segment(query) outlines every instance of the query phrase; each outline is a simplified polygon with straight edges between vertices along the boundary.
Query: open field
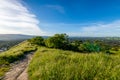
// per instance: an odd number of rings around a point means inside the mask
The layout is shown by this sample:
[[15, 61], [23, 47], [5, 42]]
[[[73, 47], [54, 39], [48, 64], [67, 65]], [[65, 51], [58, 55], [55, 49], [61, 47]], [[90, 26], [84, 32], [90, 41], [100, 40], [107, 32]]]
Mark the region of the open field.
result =
[[57, 49], [53, 49], [43, 48], [44, 47], [40, 48], [39, 49], [35, 54], [29, 66], [29, 67], [28, 71], [30, 80], [118, 80], [120, 79], [119, 74], [120, 76], [120, 56], [119, 52], [113, 55], [112, 53], [112, 55], [101, 53], [94, 53], [88, 54], [90, 53], [83, 54], [75, 52], [59, 50]]

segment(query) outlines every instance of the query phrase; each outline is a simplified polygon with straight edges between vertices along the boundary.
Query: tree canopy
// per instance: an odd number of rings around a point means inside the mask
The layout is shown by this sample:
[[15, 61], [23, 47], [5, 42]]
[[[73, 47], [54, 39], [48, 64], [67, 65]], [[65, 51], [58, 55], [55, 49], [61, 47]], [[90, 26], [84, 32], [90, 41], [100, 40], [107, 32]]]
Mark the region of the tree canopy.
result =
[[50, 48], [54, 48], [63, 49], [64, 46], [66, 46], [64, 45], [68, 43], [68, 35], [64, 34], [55, 34], [54, 36], [50, 37], [49, 38], [45, 40], [45, 45]]
[[27, 40], [32, 44], [34, 44], [44, 46], [44, 39], [40, 36], [36, 36], [38, 37], [35, 37], [31, 39]]

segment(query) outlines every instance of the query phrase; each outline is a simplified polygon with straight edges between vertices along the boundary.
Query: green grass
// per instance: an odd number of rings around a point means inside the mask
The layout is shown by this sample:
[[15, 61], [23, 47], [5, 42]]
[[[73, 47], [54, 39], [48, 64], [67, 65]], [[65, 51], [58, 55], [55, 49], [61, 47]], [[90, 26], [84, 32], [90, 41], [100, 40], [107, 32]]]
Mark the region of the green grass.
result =
[[0, 53], [0, 76], [3, 76], [5, 72], [9, 70], [10, 66], [10, 63], [12, 63], [18, 60], [24, 56], [24, 54], [25, 54], [36, 49], [36, 47], [32, 45], [29, 45], [31, 44], [26, 41], [23, 42], [13, 47], [7, 51], [6, 51], [2, 53]]
[[0, 77], [4, 75], [6, 71], [8, 71], [10, 68], [10, 63], [12, 63], [18, 60], [23, 57], [26, 53], [33, 51], [37, 48], [39, 48], [38, 49], [33, 57], [28, 69], [29, 79], [32, 80], [120, 80], [120, 49], [117, 51], [113, 51], [111, 52], [116, 53], [111, 55], [103, 53], [93, 53], [89, 54], [85, 53], [86, 54], [69, 51], [65, 51], [56, 49], [51, 49], [43, 47], [40, 47], [33, 45], [26, 41], [23, 42], [13, 47], [7, 51], [2, 53], [0, 53]]
[[108, 55], [109, 54], [100, 53], [82, 54], [75, 52], [70, 51], [66, 51], [54, 49], [43, 48], [39, 48], [38, 50], [33, 57], [33, 58], [30, 64], [28, 69], [29, 77], [30, 80], [120, 80], [120, 54]]

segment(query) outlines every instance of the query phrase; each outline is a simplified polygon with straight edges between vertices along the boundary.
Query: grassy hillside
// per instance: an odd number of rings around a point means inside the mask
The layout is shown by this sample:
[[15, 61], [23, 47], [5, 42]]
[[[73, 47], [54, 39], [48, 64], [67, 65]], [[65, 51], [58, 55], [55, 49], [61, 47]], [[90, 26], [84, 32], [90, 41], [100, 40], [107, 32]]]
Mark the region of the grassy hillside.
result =
[[13, 47], [7, 51], [6, 52], [0, 53], [0, 76], [3, 76], [4, 73], [9, 70], [9, 64], [16, 61], [17, 60], [18, 60], [23, 57], [25, 53], [27, 53], [36, 49], [36, 47], [32, 45], [29, 45], [31, 44], [26, 41], [23, 42]]
[[35, 54], [29, 66], [28, 72], [29, 74], [29, 79], [32, 80], [120, 80], [120, 55], [118, 51], [118, 54], [111, 55], [102, 53], [81, 54], [76, 52], [66, 51], [54, 49], [43, 48], [39, 48], [39, 49]]
[[[42, 40], [43, 42], [47, 41], [40, 38], [36, 39], [32, 38], [35, 40], [31, 41], [35, 43], [31, 43], [30, 44], [31, 40], [25, 41], [11, 48], [7, 51], [0, 54], [0, 77], [4, 75], [5, 72], [9, 70], [10, 66], [10, 64], [24, 57], [25, 54], [29, 52], [33, 51], [37, 49], [30, 64], [28, 68], [29, 79], [32, 80], [118, 80], [120, 79], [119, 74], [120, 76], [120, 51], [119, 47], [114, 47], [110, 49], [110, 52], [114, 53], [114, 54], [99, 52], [95, 53], [95, 52], [88, 53], [84, 53], [69, 51], [65, 51], [65, 49], [61, 50], [57, 49], [51, 49], [53, 48], [59, 47], [58, 43], [63, 45], [61, 48], [65, 45], [59, 42], [54, 45], [56, 46], [55, 47], [47, 48], [45, 48], [49, 46], [39, 47], [44, 45], [42, 44], [41, 46], [41, 41], [38, 40]], [[69, 46], [65, 46], [67, 49], [68, 47]], [[91, 46], [87, 47], [90, 48], [91, 48]], [[57, 38], [55, 37], [54, 37], [55, 39]], [[37, 44], [39, 43], [40, 45]], [[52, 41], [54, 40], [50, 40]], [[56, 39], [55, 41], [57, 41]], [[64, 42], [66, 41], [62, 41]], [[55, 42], [51, 42], [53, 43]], [[69, 48], [71, 48], [70, 46]]]

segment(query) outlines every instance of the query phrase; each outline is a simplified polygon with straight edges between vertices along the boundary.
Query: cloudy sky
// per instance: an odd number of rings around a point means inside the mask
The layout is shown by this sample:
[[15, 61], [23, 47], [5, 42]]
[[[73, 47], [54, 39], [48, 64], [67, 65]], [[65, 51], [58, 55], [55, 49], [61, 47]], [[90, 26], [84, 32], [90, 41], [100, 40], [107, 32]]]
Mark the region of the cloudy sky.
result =
[[90, 37], [99, 36], [97, 37], [106, 36], [119, 36], [120, 38], [120, 0], [0, 0], [0, 34], [18, 34], [37, 35], [52, 35], [56, 33], [66, 33], [71, 36], [92, 36]]

